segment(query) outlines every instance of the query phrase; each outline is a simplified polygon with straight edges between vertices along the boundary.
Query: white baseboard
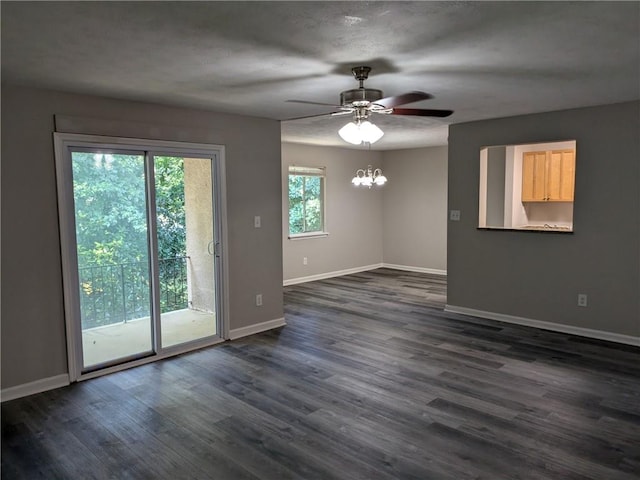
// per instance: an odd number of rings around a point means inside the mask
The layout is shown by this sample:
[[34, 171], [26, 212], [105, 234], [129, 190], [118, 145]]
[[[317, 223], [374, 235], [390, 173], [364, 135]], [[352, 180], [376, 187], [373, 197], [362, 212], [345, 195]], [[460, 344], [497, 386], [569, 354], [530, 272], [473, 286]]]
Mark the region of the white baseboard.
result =
[[235, 329], [231, 329], [229, 333], [229, 340], [234, 340], [243, 337], [251, 335], [269, 330], [280, 327], [285, 326], [286, 322], [284, 318], [275, 319], [248, 326]]
[[625, 344], [636, 346], [640, 346], [640, 337], [618, 334], [604, 331], [566, 325], [498, 313], [479, 310], [447, 304], [445, 307], [445, 311], [484, 318], [493, 320], [543, 329], [585, 337]]
[[[58, 388], [68, 386], [70, 383], [69, 374], [63, 374], [52, 377], [46, 378], [0, 390], [0, 402], [4, 402]], [[241, 328], [231, 330], [229, 334], [229, 340], [232, 340], [287, 325], [284, 318], [278, 318], [272, 320]], [[125, 366], [119, 366], [113, 367], [113, 372], [136, 366], [130, 363]], [[81, 380], [92, 378], [99, 375], [87, 374]], [[149, 359], [142, 359], [140, 364], [149, 363]], [[186, 352], [172, 352], [171, 356]], [[99, 374], [105, 374], [104, 370]], [[153, 362], [159, 358], [154, 358]]]
[[46, 378], [0, 390], [0, 401], [4, 402], [54, 389], [70, 385], [68, 373]]
[[301, 277], [285, 280], [283, 282], [283, 286], [286, 286], [303, 283], [351, 274], [363, 272], [383, 267], [382, 263], [381, 263], [341, 270], [323, 273], [309, 276]]
[[433, 274], [447, 276], [447, 270], [434, 269], [430, 268], [400, 265], [395, 264], [383, 263], [382, 267], [391, 269], [421, 273]]
[[283, 281], [283, 286], [287, 286], [319, 280], [347, 275], [372, 270], [379, 268], [386, 268], [412, 272], [434, 274], [447, 276], [447, 271], [443, 270], [420, 267], [383, 263], [378, 263], [364, 266], [312, 275], [311, 276], [299, 277]]

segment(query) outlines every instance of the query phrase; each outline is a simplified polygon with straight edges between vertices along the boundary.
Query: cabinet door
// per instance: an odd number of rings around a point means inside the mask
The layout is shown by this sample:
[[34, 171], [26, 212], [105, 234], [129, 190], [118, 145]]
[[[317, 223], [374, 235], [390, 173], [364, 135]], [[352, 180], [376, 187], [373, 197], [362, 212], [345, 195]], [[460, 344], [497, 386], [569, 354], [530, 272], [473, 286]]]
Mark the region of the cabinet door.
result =
[[574, 186], [575, 154], [573, 150], [560, 150], [548, 152], [548, 157], [547, 176], [547, 189], [546, 200], [559, 202], [568, 201], [573, 201], [574, 193]]
[[546, 151], [540, 152], [524, 152], [523, 157], [522, 184], [522, 194], [521, 198], [523, 202], [538, 202], [546, 200]]

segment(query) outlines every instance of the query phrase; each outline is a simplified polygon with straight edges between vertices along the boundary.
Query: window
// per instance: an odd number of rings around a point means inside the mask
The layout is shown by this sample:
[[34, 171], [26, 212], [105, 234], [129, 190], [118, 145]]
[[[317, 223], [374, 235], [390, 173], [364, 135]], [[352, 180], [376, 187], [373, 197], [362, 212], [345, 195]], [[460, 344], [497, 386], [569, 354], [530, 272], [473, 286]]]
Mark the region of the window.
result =
[[324, 202], [325, 180], [325, 169], [316, 167], [289, 166], [288, 175], [289, 224], [289, 236], [310, 236], [314, 234], [324, 234]]

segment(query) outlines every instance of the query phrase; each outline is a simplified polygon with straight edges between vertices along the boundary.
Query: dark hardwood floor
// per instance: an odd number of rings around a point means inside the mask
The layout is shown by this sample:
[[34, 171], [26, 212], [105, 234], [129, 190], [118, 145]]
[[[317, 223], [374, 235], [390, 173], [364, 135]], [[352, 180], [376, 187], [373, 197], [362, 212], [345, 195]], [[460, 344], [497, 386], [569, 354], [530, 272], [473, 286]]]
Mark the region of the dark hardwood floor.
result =
[[2, 479], [50, 479], [422, 479], [591, 479], [595, 480], [638, 479], [640, 475], [640, 349], [442, 312], [447, 284], [443, 277], [382, 269], [285, 288], [287, 327], [203, 350], [2, 404]]

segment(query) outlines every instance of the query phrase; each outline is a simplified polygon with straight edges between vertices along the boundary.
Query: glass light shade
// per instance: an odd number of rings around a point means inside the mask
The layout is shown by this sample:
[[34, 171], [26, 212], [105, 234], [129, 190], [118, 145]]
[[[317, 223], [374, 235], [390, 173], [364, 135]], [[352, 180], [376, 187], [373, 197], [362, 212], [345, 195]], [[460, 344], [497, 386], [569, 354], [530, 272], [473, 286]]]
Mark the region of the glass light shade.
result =
[[378, 185], [383, 185], [387, 182], [387, 178], [383, 175], [380, 175], [375, 178], [375, 184]]
[[342, 127], [338, 132], [341, 138], [347, 142], [352, 144], [359, 145], [362, 141], [362, 137], [358, 124], [357, 126], [354, 122], [350, 122]]
[[356, 186], [364, 186], [370, 188], [374, 184], [381, 186], [387, 182], [387, 178], [383, 174], [380, 168], [373, 169], [370, 164], [366, 169], [357, 169], [355, 176], [352, 180], [352, 183]]
[[382, 130], [368, 121], [365, 121], [358, 124], [350, 122], [341, 128], [338, 133], [342, 139], [349, 143], [357, 145], [361, 144], [363, 142], [374, 143], [380, 139], [384, 134]]
[[363, 121], [360, 126], [360, 130], [362, 141], [369, 143], [374, 143], [380, 139], [385, 134], [380, 128], [373, 124], [368, 121]]

